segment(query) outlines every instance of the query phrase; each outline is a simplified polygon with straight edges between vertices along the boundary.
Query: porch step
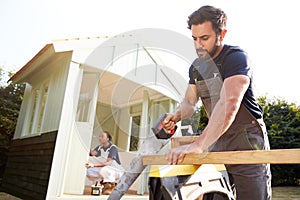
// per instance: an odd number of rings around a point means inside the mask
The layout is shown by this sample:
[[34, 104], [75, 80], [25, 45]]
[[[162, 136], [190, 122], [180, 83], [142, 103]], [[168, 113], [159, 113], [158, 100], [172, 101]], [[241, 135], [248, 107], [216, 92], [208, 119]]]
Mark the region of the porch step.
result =
[[[110, 196], [108, 195], [98, 195], [100, 196], [91, 195], [91, 187], [89, 186], [85, 186], [84, 193], [83, 195], [64, 194], [63, 196], [58, 198], [58, 199], [65, 200], [78, 199], [82, 200], [89, 199], [106, 200]], [[125, 195], [120, 199], [123, 200], [138, 200], [136, 199], [144, 200], [149, 199], [149, 195], [147, 194], [142, 195], [138, 195], [136, 190], [128, 190]]]
[[[71, 200], [75, 199], [86, 200], [91, 200], [95, 199], [100, 200], [107, 200], [109, 196], [110, 195], [105, 195], [95, 196], [88, 194], [90, 195], [68, 195], [66, 194], [56, 199], [63, 200]], [[123, 200], [147, 200], [149, 199], [149, 195], [145, 194], [147, 195], [128, 194], [127, 193], [120, 199]]]

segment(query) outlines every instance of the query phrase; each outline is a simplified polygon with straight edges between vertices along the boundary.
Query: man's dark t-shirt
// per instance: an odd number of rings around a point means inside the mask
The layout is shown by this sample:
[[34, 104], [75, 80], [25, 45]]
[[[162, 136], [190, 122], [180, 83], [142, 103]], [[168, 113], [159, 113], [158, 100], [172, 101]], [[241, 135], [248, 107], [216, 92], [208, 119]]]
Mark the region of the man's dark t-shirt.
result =
[[[223, 49], [217, 57], [212, 61], [208, 62], [202, 61], [198, 58], [193, 62], [189, 70], [189, 84], [194, 84], [198, 81], [205, 79], [213, 78], [216, 74], [217, 71], [221, 76], [223, 80], [229, 77], [236, 75], [247, 75], [250, 79], [250, 84], [243, 98], [242, 102], [244, 105], [256, 119], [262, 118], [263, 114], [262, 108], [259, 105], [254, 95], [253, 80], [252, 70], [246, 53], [238, 47], [226, 45], [224, 45]], [[195, 76], [195, 68], [197, 72]]]

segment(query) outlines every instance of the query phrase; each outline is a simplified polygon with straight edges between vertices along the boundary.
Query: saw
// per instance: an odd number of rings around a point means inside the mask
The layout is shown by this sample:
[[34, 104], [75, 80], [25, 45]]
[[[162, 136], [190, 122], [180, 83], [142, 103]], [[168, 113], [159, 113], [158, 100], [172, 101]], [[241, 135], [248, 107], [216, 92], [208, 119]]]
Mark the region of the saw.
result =
[[152, 131], [140, 146], [135, 157], [132, 160], [128, 168], [124, 173], [116, 186], [110, 195], [108, 200], [120, 200], [121, 198], [128, 190], [134, 182], [146, 167], [146, 165], [143, 165], [143, 159], [142, 161], [143, 156], [148, 155], [152, 155], [156, 154], [169, 142], [169, 138], [173, 136], [176, 131], [177, 127], [170, 131], [163, 128], [163, 121], [167, 114], [163, 113], [159, 118], [153, 126]]

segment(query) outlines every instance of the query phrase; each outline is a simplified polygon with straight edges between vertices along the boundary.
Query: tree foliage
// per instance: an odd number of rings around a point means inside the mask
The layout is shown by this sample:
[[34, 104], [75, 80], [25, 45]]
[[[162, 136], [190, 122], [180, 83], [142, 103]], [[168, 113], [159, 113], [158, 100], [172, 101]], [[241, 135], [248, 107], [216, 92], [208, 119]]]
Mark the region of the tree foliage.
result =
[[[1, 184], [1, 178], [3, 174], [6, 163], [7, 157], [7, 152], [13, 137], [14, 131], [16, 126], [18, 115], [23, 97], [24, 88], [24, 84], [3, 84], [3, 80], [4, 72], [0, 67], [0, 81], [2, 84], [0, 84], [0, 186]], [[12, 73], [8, 73], [9, 76], [12, 76]]]
[[201, 104], [198, 104], [193, 115], [189, 118], [182, 121], [182, 125], [191, 125], [193, 130], [193, 134], [196, 135], [201, 134], [201, 133], [204, 129], [208, 122], [208, 118], [206, 112], [204, 108]]
[[[271, 149], [281, 149], [300, 148], [300, 107], [293, 103], [288, 103], [287, 101], [278, 99], [272, 100], [268, 100], [265, 96], [258, 99], [264, 110], [264, 119], [269, 136], [270, 143]], [[272, 185], [298, 185], [300, 178], [300, 164], [292, 165], [283, 165], [276, 164], [271, 165], [271, 169], [273, 178], [272, 181]]]
[[300, 146], [300, 107], [298, 107], [293, 103], [289, 103], [284, 100], [276, 99], [271, 101], [266, 99], [266, 97], [259, 98], [260, 103], [263, 107], [264, 111], [264, 120], [269, 134], [271, 138], [271, 149], [278, 149], [299, 148]]
[[[23, 97], [24, 88], [24, 84], [16, 84], [12, 83], [8, 85], [0, 85], [0, 130], [1, 138], [5, 138], [0, 141], [0, 147], [7, 147], [11, 140], [16, 126], [18, 115]], [[1, 77], [3, 73], [1, 69], [1, 72]], [[12, 75], [10, 72], [10, 76]]]

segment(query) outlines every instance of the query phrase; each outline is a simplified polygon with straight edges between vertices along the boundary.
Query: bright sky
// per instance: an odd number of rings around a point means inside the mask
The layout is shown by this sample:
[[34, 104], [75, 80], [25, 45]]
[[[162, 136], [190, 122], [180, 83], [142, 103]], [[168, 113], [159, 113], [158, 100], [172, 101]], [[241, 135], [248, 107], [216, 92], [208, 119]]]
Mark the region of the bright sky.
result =
[[203, 5], [213, 5], [222, 9], [228, 14], [228, 31], [224, 43], [241, 46], [249, 55], [255, 68], [256, 86], [260, 95], [265, 95], [269, 98], [277, 97], [300, 105], [300, 96], [297, 88], [300, 84], [298, 55], [299, 50], [295, 48], [300, 46], [300, 41], [298, 37], [299, 24], [300, 20], [298, 2], [293, 0], [269, 0], [253, 0], [249, 1], [233, 0], [216, 0], [212, 1], [204, 0], [96, 0], [0, 0], [0, 67], [16, 71], [22, 67], [46, 44], [56, 39], [104, 36], [111, 36], [136, 29], [145, 28], [159, 28], [168, 29], [191, 37], [186, 23], [188, 15]]

